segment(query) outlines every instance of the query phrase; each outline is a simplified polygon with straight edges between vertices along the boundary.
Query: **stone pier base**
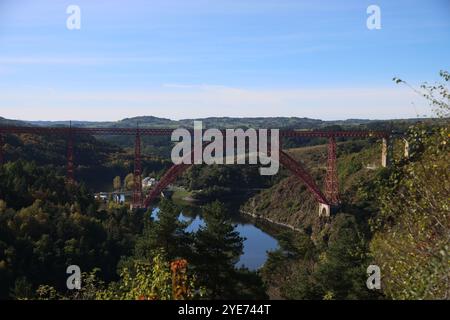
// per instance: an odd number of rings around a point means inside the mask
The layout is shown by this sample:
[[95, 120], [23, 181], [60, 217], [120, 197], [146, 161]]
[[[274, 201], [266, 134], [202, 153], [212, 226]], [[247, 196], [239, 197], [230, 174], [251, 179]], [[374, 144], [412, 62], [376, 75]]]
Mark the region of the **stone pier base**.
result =
[[410, 150], [409, 141], [405, 139], [403, 140], [404, 142], [404, 156], [405, 158], [409, 158], [410, 154]]
[[331, 214], [331, 206], [327, 204], [321, 203], [319, 203], [319, 217], [329, 217]]
[[329, 217], [334, 214], [338, 212], [339, 206], [340, 205], [330, 205], [322, 203], [319, 203], [319, 217]]
[[393, 147], [391, 142], [389, 138], [383, 138], [382, 141], [382, 156], [381, 161], [382, 167], [386, 167], [390, 166], [392, 159], [392, 149]]

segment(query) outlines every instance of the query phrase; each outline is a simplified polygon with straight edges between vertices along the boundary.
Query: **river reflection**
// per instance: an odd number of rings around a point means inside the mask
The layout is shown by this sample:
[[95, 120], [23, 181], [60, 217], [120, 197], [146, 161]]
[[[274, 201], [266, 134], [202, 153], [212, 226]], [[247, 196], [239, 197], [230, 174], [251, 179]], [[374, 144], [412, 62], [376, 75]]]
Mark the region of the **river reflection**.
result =
[[[241, 237], [245, 238], [243, 252], [236, 266], [239, 267], [244, 266], [252, 270], [257, 270], [264, 264], [267, 258], [267, 251], [271, 251], [278, 248], [278, 244], [277, 240], [254, 225], [246, 219], [236, 214], [231, 220], [236, 225], [236, 229], [239, 233]], [[205, 224], [199, 212], [200, 209], [185, 208], [179, 217], [180, 221], [184, 221], [189, 223], [186, 229], [187, 232], [196, 232], [199, 228]], [[157, 208], [152, 211], [152, 217], [156, 220], [159, 209]]]

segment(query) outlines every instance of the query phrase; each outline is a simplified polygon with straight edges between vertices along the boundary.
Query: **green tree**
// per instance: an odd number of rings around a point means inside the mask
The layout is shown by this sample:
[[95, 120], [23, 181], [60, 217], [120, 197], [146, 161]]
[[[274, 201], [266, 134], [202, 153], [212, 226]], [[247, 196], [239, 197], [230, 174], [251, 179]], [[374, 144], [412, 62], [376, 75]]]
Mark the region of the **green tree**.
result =
[[168, 260], [172, 260], [178, 258], [188, 258], [189, 252], [188, 248], [190, 244], [189, 236], [185, 230], [187, 224], [179, 220], [180, 208], [169, 200], [163, 199], [159, 205], [159, 210], [157, 214], [157, 218], [153, 221], [147, 220], [144, 229], [142, 236], [139, 237], [136, 243], [135, 252], [135, 257], [139, 259], [147, 261], [153, 257], [155, 253], [163, 250]]
[[217, 201], [204, 207], [204, 215], [205, 225], [200, 228], [195, 236], [195, 249], [196, 249], [194, 262], [195, 268], [198, 278], [199, 284], [205, 287], [207, 291], [206, 295], [212, 299], [225, 298], [235, 298], [239, 294], [236, 292], [237, 286], [237, 274], [235, 269], [235, 265], [243, 251], [243, 238], [241, 238], [227, 217], [226, 209]]
[[[32, 296], [29, 297], [40, 300], [152, 300], [192, 299], [201, 296], [203, 292], [202, 288], [196, 287], [195, 280], [195, 276], [188, 274], [186, 268], [180, 273], [175, 270], [174, 266], [177, 262], [170, 263], [165, 260], [163, 253], [157, 253], [151, 261], [147, 262], [134, 261], [131, 267], [125, 267], [120, 270], [120, 277], [118, 281], [107, 284], [99, 278], [97, 274], [99, 270], [96, 268], [90, 272], [86, 272], [82, 274], [82, 286], [80, 290], [76, 290], [72, 292], [58, 292], [54, 287], [47, 285], [40, 285]], [[15, 292], [29, 291], [30, 289], [25, 280], [21, 280], [16, 283]], [[181, 295], [176, 294], [181, 291], [185, 294]], [[21, 296], [15, 296], [21, 300]]]
[[0, 298], [24, 298], [40, 284], [45, 284], [60, 290], [65, 289], [66, 269], [68, 265], [77, 264], [84, 270], [91, 270], [96, 267], [101, 268], [101, 275], [107, 282], [116, 279], [116, 266], [121, 257], [132, 254], [136, 235], [142, 232], [142, 216], [138, 214], [130, 215], [126, 208], [106, 210], [99, 210], [93, 197], [82, 184], [66, 185], [63, 177], [57, 176], [54, 170], [23, 161], [8, 162], [0, 168]]
[[[434, 85], [423, 84], [418, 92], [428, 99], [436, 115], [441, 118], [436, 127], [424, 122], [411, 127], [407, 138], [413, 146], [413, 153], [409, 159], [398, 163], [389, 173], [388, 179], [381, 181], [377, 192], [380, 196], [380, 212], [372, 222], [372, 226], [375, 233], [370, 247], [377, 263], [381, 268], [383, 292], [389, 297], [395, 299], [450, 299], [450, 212], [448, 199], [450, 192], [450, 170], [448, 158], [449, 152], [449, 90], [447, 86], [450, 76], [448, 72], [441, 71], [443, 83]], [[394, 79], [399, 83], [405, 83], [401, 80]]]
[[133, 173], [129, 173], [125, 178], [124, 181], [124, 186], [127, 190], [131, 190], [133, 189], [134, 181], [134, 177]]
[[[135, 261], [131, 268], [123, 268], [120, 273], [120, 281], [116, 283], [111, 283], [105, 290], [97, 290], [95, 295], [96, 299], [107, 300], [169, 300], [174, 299], [173, 294], [173, 275], [170, 269], [170, 265], [165, 258], [166, 255], [160, 252], [155, 254], [154, 258], [149, 262], [141, 262]], [[190, 276], [186, 284], [188, 294], [186, 298], [192, 298], [195, 292], [194, 285], [194, 279]]]
[[284, 259], [279, 260], [278, 255], [270, 257], [270, 265], [264, 267], [266, 273], [282, 272], [282, 276], [287, 279], [282, 284], [280, 290], [282, 296], [288, 299], [368, 299], [377, 297], [366, 288], [366, 269], [370, 262], [366, 239], [354, 217], [347, 214], [340, 213], [333, 217], [329, 228], [326, 232], [328, 240], [322, 245], [314, 245], [307, 235], [297, 235], [293, 237], [283, 237], [279, 244], [283, 247]]
[[373, 292], [369, 291], [366, 286], [367, 275], [366, 270], [367, 266], [370, 265], [370, 258], [368, 254], [367, 242], [354, 217], [350, 215], [343, 214], [339, 214], [334, 222], [332, 230], [326, 251], [320, 255], [318, 264], [313, 274], [314, 282], [317, 287], [316, 293], [319, 293], [323, 299], [367, 299], [376, 297]]
[[121, 189], [122, 185], [121, 178], [120, 176], [116, 176], [113, 180], [113, 189], [117, 191]]

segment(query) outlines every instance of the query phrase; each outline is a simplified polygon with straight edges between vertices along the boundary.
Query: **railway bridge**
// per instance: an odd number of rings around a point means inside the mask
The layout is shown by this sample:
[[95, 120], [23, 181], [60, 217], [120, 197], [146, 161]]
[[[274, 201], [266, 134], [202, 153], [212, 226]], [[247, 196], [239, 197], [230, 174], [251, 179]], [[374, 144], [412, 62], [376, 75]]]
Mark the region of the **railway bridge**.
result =
[[[168, 170], [159, 182], [147, 195], [143, 195], [141, 180], [142, 173], [141, 158], [141, 136], [171, 136], [174, 129], [168, 128], [98, 128], [70, 127], [9, 126], [8, 126], [0, 126], [0, 165], [4, 159], [3, 152], [4, 136], [8, 134], [30, 134], [63, 137], [67, 140], [67, 181], [72, 184], [75, 180], [74, 173], [74, 151], [75, 137], [82, 135], [103, 136], [107, 135], [114, 136], [122, 135], [135, 137], [134, 164], [134, 188], [132, 194], [132, 208], [147, 208], [164, 189], [191, 166], [191, 164], [175, 164]], [[324, 130], [279, 130], [279, 139], [296, 137], [323, 138], [328, 139], [328, 155], [324, 191], [319, 187], [305, 167], [280, 148], [279, 153], [279, 162], [306, 185], [307, 189], [312, 193], [319, 205], [319, 215], [328, 216], [339, 204], [339, 190], [336, 163], [336, 152], [337, 148], [336, 139], [341, 137], [360, 138], [376, 138], [382, 140], [381, 164], [384, 168], [390, 164], [392, 152], [392, 141], [393, 135], [387, 131], [353, 130], [328, 131]], [[407, 143], [404, 149], [407, 150]]]

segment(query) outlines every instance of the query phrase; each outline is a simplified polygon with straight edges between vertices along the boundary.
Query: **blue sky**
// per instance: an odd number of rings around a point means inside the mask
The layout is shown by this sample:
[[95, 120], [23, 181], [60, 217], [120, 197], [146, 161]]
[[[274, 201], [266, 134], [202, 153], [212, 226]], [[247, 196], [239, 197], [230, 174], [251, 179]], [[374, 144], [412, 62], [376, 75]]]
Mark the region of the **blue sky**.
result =
[[[112, 120], [141, 115], [153, 115], [175, 119], [212, 116], [292, 116], [328, 119], [365, 118], [379, 119], [409, 117], [429, 112], [426, 102], [407, 88], [394, 84], [391, 77], [398, 76], [415, 85], [437, 80], [439, 69], [450, 69], [450, 2], [446, 0], [412, 1], [377, 1], [223, 0], [167, 0], [161, 1], [127, 0], [0, 0], [0, 116], [32, 120]], [[370, 30], [366, 28], [367, 8], [372, 3], [381, 8], [381, 30]], [[77, 4], [81, 10], [81, 30], [68, 30], [66, 7]]]

